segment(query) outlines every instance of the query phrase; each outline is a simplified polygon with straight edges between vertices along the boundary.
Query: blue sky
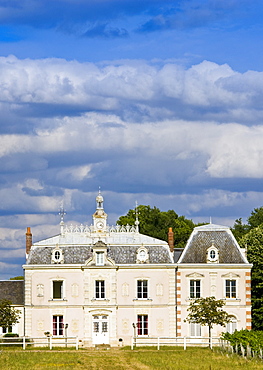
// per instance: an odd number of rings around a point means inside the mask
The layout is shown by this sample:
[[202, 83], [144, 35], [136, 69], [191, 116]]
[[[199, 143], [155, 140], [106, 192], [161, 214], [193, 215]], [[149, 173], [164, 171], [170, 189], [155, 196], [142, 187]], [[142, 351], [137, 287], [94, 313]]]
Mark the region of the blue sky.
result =
[[101, 187], [110, 224], [115, 224], [117, 218], [139, 203], [158, 207], [162, 210], [174, 209], [178, 213], [199, 222], [208, 221], [212, 216], [213, 222], [231, 226], [241, 216], [245, 222], [253, 208], [262, 206], [263, 148], [262, 104], [263, 94], [263, 2], [255, 0], [202, 0], [175, 1], [155, 0], [56, 0], [50, 1], [40, 0], [0, 1], [0, 256], [0, 279], [22, 274], [21, 265], [24, 261], [26, 227], [31, 226], [34, 241], [59, 233], [59, 210], [62, 200], [67, 212], [65, 223], [91, 223], [97, 191]]

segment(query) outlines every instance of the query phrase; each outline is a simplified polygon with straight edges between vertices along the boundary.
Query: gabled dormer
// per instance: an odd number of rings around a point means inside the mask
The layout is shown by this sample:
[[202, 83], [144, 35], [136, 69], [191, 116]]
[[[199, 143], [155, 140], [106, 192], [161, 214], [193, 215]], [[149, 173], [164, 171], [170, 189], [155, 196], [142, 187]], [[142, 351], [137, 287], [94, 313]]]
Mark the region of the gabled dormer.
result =
[[103, 242], [101, 241], [99, 241], [93, 245], [92, 252], [92, 257], [90, 258], [86, 261], [86, 265], [100, 266], [99, 267], [114, 265], [115, 264], [113, 260], [110, 258], [109, 258], [107, 253], [108, 251], [107, 245]]

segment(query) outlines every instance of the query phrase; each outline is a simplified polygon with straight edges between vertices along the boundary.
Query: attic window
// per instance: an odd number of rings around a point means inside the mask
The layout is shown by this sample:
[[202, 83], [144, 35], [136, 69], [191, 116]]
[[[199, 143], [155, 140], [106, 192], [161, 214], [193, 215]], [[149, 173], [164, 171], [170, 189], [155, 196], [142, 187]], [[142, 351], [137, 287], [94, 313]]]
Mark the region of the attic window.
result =
[[213, 243], [212, 245], [209, 249], [208, 247], [207, 254], [207, 263], [218, 263], [219, 261], [219, 255], [218, 250], [214, 245]]
[[57, 246], [56, 247], [52, 252], [52, 263], [57, 263], [55, 264], [63, 263], [64, 261], [63, 251]]
[[137, 261], [135, 262], [140, 263], [145, 263], [149, 261], [149, 259], [148, 250], [143, 246], [141, 247], [137, 250]]

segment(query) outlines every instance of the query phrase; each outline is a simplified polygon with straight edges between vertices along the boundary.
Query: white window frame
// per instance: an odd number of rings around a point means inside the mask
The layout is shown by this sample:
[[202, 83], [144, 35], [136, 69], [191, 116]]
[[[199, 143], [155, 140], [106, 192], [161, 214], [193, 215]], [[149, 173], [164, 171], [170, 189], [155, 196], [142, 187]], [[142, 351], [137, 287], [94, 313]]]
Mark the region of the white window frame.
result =
[[[51, 284], [51, 289], [52, 295], [51, 293], [52, 299], [53, 300], [64, 300], [65, 298], [65, 281], [62, 279], [53, 279], [51, 282], [52, 286]], [[55, 282], [60, 282], [61, 284], [61, 297], [59, 298], [55, 298], [54, 295], [54, 283], [57, 283]]]
[[106, 299], [106, 281], [102, 279], [98, 279], [96, 280], [95, 281], [95, 299], [97, 300], [101, 299], [100, 300]]
[[[149, 299], [149, 280], [147, 279], [143, 278], [141, 279], [137, 279], [136, 288], [136, 298], [139, 300], [145, 300]], [[145, 295], [144, 288], [144, 284], [146, 281], [146, 293]], [[139, 289], [140, 287], [140, 291], [139, 293]]]
[[233, 334], [235, 330], [239, 330], [237, 329], [238, 325], [238, 321], [236, 317], [234, 315], [229, 323], [227, 323], [226, 328], [226, 332], [230, 332], [228, 333]]
[[[137, 317], [137, 336], [141, 336], [140, 337], [144, 336], [148, 336], [149, 334], [149, 315], [147, 314], [138, 314]], [[139, 321], [139, 316], [141, 319], [141, 321]], [[141, 328], [140, 326], [141, 323]], [[147, 320], [146, 318], [147, 316]], [[141, 330], [141, 334], [140, 332]]]
[[[237, 299], [238, 297], [238, 293], [237, 295], [238, 289], [237, 279], [231, 278], [226, 278], [225, 281], [225, 298], [228, 299]], [[227, 298], [228, 293], [227, 292], [227, 282], [230, 282], [229, 289], [229, 295]], [[234, 285], [234, 287], [232, 283], [236, 283]]]
[[[189, 295], [190, 299], [192, 299], [201, 298], [201, 279], [189, 279]], [[194, 284], [193, 289], [193, 296], [191, 296], [191, 282], [195, 283]], [[199, 295], [197, 298], [197, 282], [199, 282], [200, 283], [199, 288]]]
[[190, 327], [189, 329], [190, 333], [190, 337], [201, 337], [202, 332], [202, 328], [200, 324], [196, 323], [190, 323]]
[[104, 254], [106, 254], [102, 251], [97, 251], [95, 252], [96, 260], [96, 266], [104, 266], [105, 262], [104, 264], [105, 259]]
[[[64, 334], [64, 316], [62, 315], [52, 315], [52, 335], [55, 337], [62, 337]], [[56, 330], [57, 333], [55, 335], [54, 332]], [[60, 323], [60, 318], [62, 318], [62, 320]], [[55, 324], [55, 329], [54, 327], [54, 322]], [[53, 319], [56, 318], [55, 320]]]

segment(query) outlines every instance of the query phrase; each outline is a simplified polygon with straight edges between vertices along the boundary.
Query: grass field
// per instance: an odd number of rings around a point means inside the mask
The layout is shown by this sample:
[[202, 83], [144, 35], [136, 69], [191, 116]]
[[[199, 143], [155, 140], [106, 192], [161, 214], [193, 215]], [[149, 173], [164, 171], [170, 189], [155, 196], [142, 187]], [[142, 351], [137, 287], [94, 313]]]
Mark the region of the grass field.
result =
[[211, 351], [207, 348], [198, 348], [189, 348], [185, 351], [181, 348], [165, 348], [158, 351], [155, 349], [140, 349], [132, 351], [128, 349], [90, 350], [81, 350], [77, 351], [73, 350], [54, 350], [50, 351], [38, 350], [31, 350], [23, 351], [19, 349], [2, 349], [0, 356], [0, 370], [15, 370], [26, 369], [30, 370], [45, 369], [68, 369], [72, 370], [79, 369], [100, 370], [98, 369], [115, 370], [127, 370], [131, 369], [138, 370], [156, 369], [165, 370], [173, 369], [184, 370], [228, 370], [243, 369], [241, 370], [263, 369], [263, 362], [258, 360], [247, 360], [233, 355], [229, 356], [220, 354], [218, 351]]

